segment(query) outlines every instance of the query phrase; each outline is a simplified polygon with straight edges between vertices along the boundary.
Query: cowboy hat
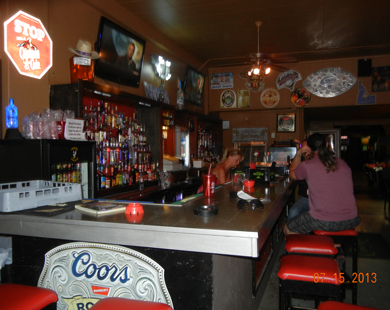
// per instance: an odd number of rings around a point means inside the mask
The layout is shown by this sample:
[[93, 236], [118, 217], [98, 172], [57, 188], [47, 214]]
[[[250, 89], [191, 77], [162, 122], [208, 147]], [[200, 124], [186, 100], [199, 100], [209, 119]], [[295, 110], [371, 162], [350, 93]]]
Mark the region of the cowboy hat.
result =
[[97, 52], [93, 51], [92, 50], [91, 44], [88, 41], [78, 40], [77, 45], [75, 50], [69, 47], [68, 50], [73, 53], [79, 56], [95, 59], [99, 58], [99, 54]]

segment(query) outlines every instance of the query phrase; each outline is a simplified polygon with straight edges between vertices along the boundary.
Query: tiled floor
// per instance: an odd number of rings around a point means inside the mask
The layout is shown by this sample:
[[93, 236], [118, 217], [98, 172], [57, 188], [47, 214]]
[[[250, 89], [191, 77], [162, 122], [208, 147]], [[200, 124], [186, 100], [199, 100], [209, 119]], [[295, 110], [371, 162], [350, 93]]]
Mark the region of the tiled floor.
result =
[[[384, 310], [390, 309], [390, 221], [384, 217], [384, 201], [377, 193], [368, 187], [362, 171], [354, 171], [353, 174], [354, 179], [355, 195], [360, 216], [362, 220], [361, 224], [357, 229], [359, 232], [359, 243], [358, 274], [361, 274], [361, 281], [364, 274], [364, 282], [358, 284], [358, 305]], [[277, 273], [280, 265], [276, 263], [260, 305], [259, 310], [279, 310], [278, 302], [279, 294]], [[347, 289], [345, 303], [351, 303], [351, 292]], [[351, 258], [347, 255], [347, 265], [351, 266]], [[306, 302], [301, 302], [302, 306], [312, 305]], [[367, 273], [369, 276], [368, 284], [367, 281]], [[376, 276], [376, 282], [374, 283], [374, 276]], [[294, 301], [299, 304], [300, 301]]]

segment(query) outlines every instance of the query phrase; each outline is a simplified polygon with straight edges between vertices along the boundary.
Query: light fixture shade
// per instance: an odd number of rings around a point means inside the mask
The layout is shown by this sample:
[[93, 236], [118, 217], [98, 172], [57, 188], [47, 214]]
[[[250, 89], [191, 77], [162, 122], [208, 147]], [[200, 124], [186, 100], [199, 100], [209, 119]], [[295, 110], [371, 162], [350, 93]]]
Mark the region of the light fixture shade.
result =
[[[254, 92], [256, 92], [260, 91], [264, 89], [265, 84], [263, 81], [264, 77], [270, 73], [270, 67], [266, 68], [262, 67], [264, 66], [255, 66], [247, 70], [245, 70], [238, 75], [245, 80], [247, 80], [245, 84], [246, 88]], [[265, 70], [269, 69], [268, 71]]]
[[153, 55], [152, 53], [151, 57], [151, 61], [154, 68], [155, 74], [159, 77], [164, 80], [169, 80], [171, 76], [170, 72], [171, 62], [167, 60], [163, 60], [165, 59], [161, 56]]

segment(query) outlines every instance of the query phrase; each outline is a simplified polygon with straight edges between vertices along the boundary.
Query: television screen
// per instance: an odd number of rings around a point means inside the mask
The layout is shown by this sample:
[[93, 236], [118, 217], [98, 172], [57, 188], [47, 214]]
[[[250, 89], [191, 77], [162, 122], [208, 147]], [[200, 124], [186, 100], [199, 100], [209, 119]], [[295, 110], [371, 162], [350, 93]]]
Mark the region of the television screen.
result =
[[96, 76], [106, 80], [133, 87], [138, 88], [140, 83], [141, 73], [145, 49], [145, 40], [142, 39], [106, 18], [102, 16], [100, 20], [97, 42], [95, 48], [99, 54], [99, 58], [95, 62], [94, 72]]
[[202, 99], [203, 91], [204, 87], [205, 75], [191, 67], [192, 66], [187, 66], [184, 82], [184, 91], [183, 89], [184, 96], [184, 100], [189, 102], [190, 103], [200, 106], [202, 105]]

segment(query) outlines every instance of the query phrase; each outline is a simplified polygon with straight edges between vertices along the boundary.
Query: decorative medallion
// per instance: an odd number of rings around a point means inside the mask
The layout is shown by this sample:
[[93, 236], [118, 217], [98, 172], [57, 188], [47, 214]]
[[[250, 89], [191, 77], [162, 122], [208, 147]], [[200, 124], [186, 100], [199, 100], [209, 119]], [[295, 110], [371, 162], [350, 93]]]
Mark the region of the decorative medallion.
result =
[[309, 103], [311, 98], [311, 94], [303, 87], [302, 87], [295, 89], [291, 94], [291, 101], [298, 107], [303, 107]]
[[350, 73], [342, 69], [338, 68], [326, 68], [315, 72], [308, 76], [303, 83], [303, 86], [307, 88], [308, 91], [317, 96], [322, 97], [328, 98], [337, 96], [349, 90], [356, 82], [356, 77]]
[[270, 88], [263, 91], [260, 96], [260, 101], [263, 106], [267, 108], [272, 108], [276, 106], [279, 102], [280, 100], [280, 96], [278, 91]]
[[145, 255], [131, 249], [114, 245], [93, 243], [73, 242], [56, 247], [45, 254], [45, 264], [38, 282], [38, 286], [55, 290], [58, 296], [57, 310], [66, 310], [89, 309], [100, 299], [107, 297], [118, 297], [164, 303], [173, 307], [172, 301], [165, 283], [164, 270], [158, 263]]
[[294, 70], [289, 70], [284, 72], [280, 73], [276, 81], [276, 85], [278, 90], [284, 88], [286, 88], [292, 91], [293, 91], [296, 82], [302, 79], [300, 73]]
[[223, 108], [236, 108], [236, 95], [234, 91], [229, 89], [230, 90], [226, 90], [221, 93], [220, 102], [220, 107]]

